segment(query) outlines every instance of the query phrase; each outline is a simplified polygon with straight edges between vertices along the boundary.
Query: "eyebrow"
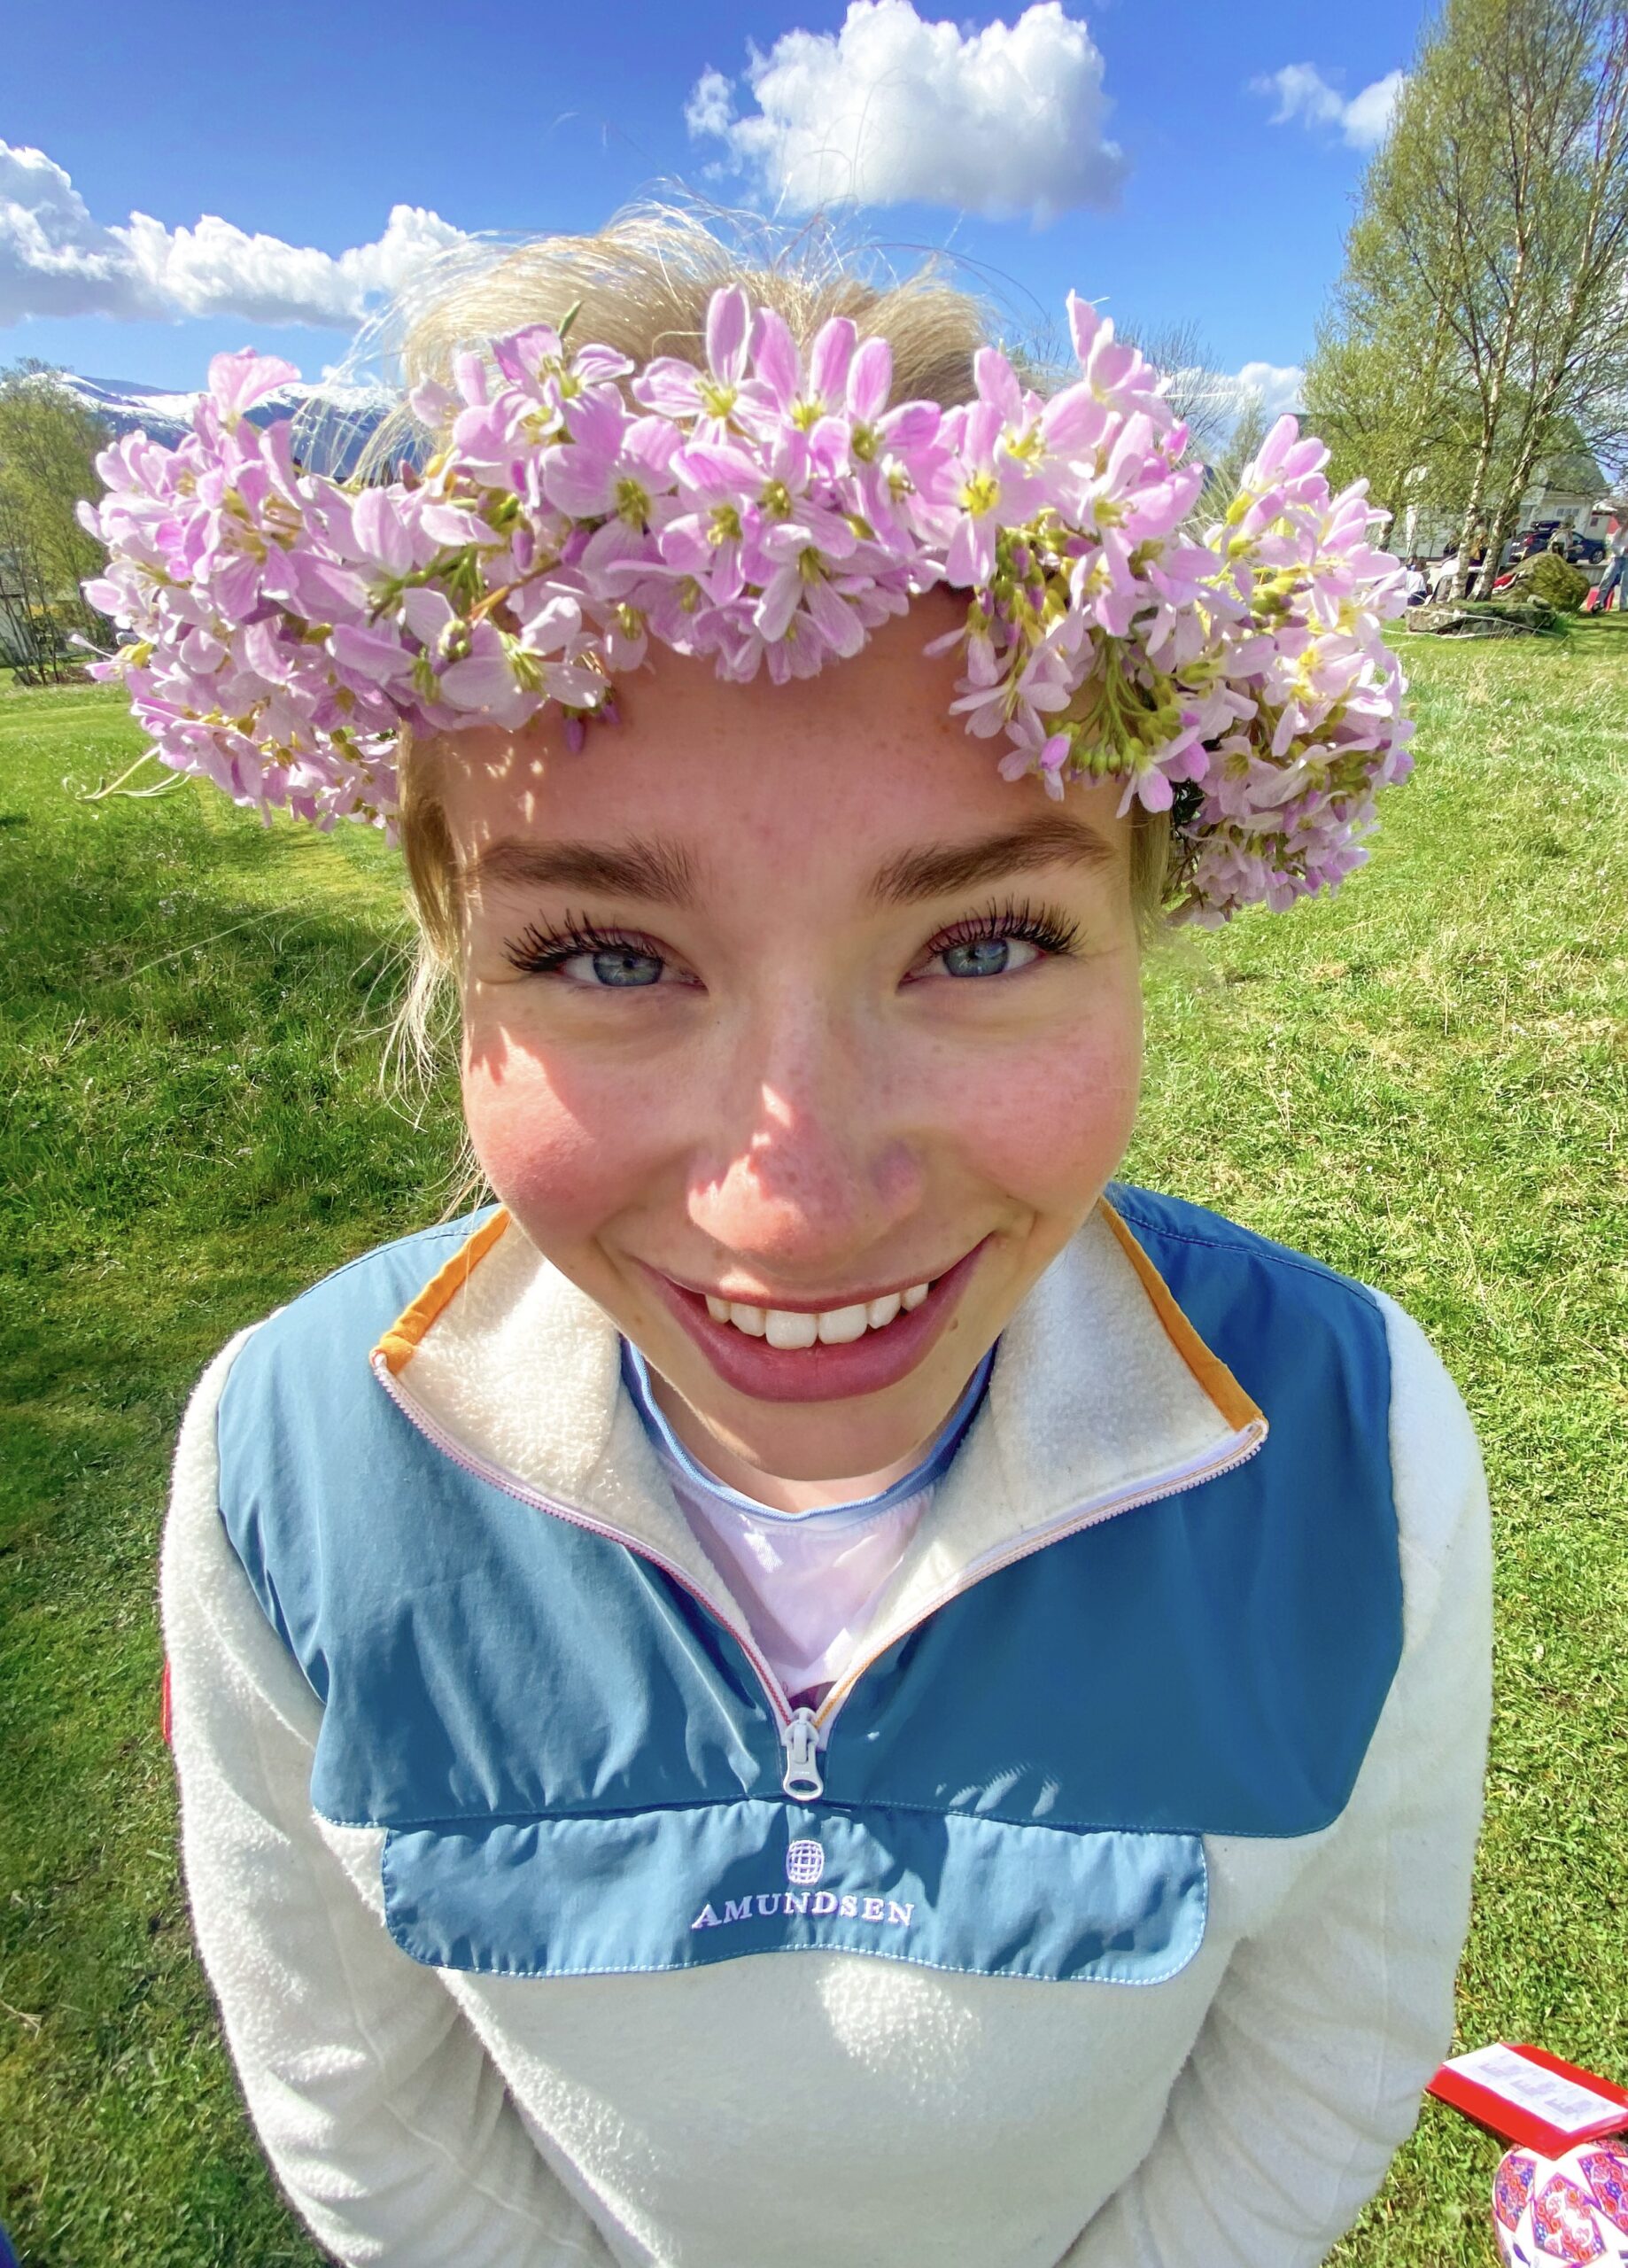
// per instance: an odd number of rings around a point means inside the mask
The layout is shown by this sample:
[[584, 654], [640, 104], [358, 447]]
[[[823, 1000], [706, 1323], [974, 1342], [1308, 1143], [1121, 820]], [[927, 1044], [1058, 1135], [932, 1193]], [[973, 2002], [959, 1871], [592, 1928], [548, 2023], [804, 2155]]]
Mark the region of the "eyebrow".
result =
[[1060, 814], [1041, 816], [1011, 830], [962, 843], [940, 843], [902, 855], [885, 865], [873, 878], [871, 893], [880, 904], [904, 905], [957, 892], [1005, 876], [1066, 861], [1097, 867], [1113, 863], [1118, 854], [1109, 842], [1085, 820]]
[[658, 838], [640, 839], [614, 846], [572, 841], [539, 844], [504, 837], [486, 846], [474, 859], [458, 868], [457, 883], [461, 894], [491, 886], [578, 890], [638, 899], [655, 904], [684, 905], [693, 902], [695, 870], [684, 847]]
[[[488, 845], [457, 872], [460, 894], [490, 887], [569, 889], [682, 907], [694, 903], [695, 866], [684, 845], [662, 838], [638, 839], [617, 846], [569, 841], [544, 844], [505, 837]], [[1063, 862], [1098, 867], [1114, 863], [1113, 847], [1088, 821], [1059, 813], [1042, 815], [1017, 827], [962, 843], [931, 844], [888, 860], [872, 877], [869, 893], [879, 905], [903, 906], [961, 891], [987, 882]]]

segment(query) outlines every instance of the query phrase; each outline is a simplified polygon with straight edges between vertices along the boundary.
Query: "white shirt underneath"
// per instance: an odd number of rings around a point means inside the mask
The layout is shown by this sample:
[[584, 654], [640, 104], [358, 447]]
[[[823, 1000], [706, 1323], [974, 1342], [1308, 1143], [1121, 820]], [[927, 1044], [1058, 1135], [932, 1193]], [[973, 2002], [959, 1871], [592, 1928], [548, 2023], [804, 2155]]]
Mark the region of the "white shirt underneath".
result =
[[981, 1402], [993, 1363], [993, 1349], [980, 1364], [945, 1425], [912, 1471], [880, 1495], [852, 1503], [797, 1513], [779, 1512], [732, 1488], [704, 1470], [678, 1439], [655, 1402], [644, 1359], [624, 1340], [623, 1376], [677, 1500], [693, 1532], [746, 1618], [748, 1629], [790, 1698], [810, 1705], [841, 1674], [869, 1619], [871, 1607], [890, 1580]]

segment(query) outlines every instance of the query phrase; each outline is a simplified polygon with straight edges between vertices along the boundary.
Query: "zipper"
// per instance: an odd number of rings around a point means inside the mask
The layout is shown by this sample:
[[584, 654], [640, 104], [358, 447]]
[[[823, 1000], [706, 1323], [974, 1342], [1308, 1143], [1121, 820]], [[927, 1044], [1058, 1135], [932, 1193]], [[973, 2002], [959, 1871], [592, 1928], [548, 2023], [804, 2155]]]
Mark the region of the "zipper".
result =
[[775, 1722], [783, 1755], [782, 1790], [790, 1799], [807, 1804], [825, 1794], [818, 1751], [828, 1747], [832, 1723], [865, 1672], [911, 1630], [977, 1583], [1051, 1544], [1125, 1511], [1139, 1508], [1237, 1468], [1256, 1454], [1268, 1436], [1265, 1418], [1252, 1420], [1221, 1455], [1196, 1458], [1140, 1489], [1108, 1495], [974, 1561], [906, 1620], [892, 1627], [832, 1688], [817, 1709], [795, 1705], [747, 1627], [730, 1617], [677, 1563], [640, 1540], [527, 1487], [517, 1476], [466, 1449], [401, 1384], [376, 1349], [368, 1358], [375, 1375], [402, 1414], [456, 1466], [534, 1508], [622, 1546], [661, 1570], [737, 1642], [757, 1677]]
[[818, 1761], [819, 1734], [814, 1710], [801, 1706], [795, 1710], [782, 1734], [786, 1761], [782, 1783], [783, 1791], [793, 1799], [806, 1803], [815, 1802], [824, 1794], [824, 1782]]
[[835, 1682], [812, 1716], [828, 1745], [831, 1725], [866, 1671], [913, 1628], [982, 1581], [1039, 1550], [1118, 1514], [1162, 1500], [1238, 1468], [1255, 1456], [1263, 1445], [1269, 1427], [1261, 1417], [1236, 1434], [1228, 1450], [1220, 1456], [1200, 1456], [1142, 1488], [1109, 1496], [1077, 1509], [1066, 1518], [970, 1563], [955, 1580], [936, 1593], [906, 1620], [889, 1628], [860, 1661]]

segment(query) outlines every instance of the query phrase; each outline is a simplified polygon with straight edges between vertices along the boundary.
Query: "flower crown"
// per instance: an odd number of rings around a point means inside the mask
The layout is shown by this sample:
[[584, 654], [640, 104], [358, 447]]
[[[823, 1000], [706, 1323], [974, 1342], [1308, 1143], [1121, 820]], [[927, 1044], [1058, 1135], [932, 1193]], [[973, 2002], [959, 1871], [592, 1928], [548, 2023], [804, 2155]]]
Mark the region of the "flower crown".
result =
[[963, 670], [951, 706], [974, 734], [1004, 740], [1003, 774], [1038, 776], [1055, 796], [1072, 778], [1121, 781], [1121, 803], [1172, 813], [1174, 909], [1213, 924], [1252, 901], [1276, 908], [1337, 882], [1364, 858], [1376, 788], [1409, 771], [1400, 671], [1379, 625], [1405, 604], [1399, 563], [1370, 547], [1365, 483], [1330, 496], [1323, 447], [1285, 416], [1274, 427], [1221, 521], [1199, 537], [1186, 526], [1205, 483], [1154, 369], [1078, 298], [1067, 306], [1081, 377], [1048, 400], [1025, 386], [1003, 353], [977, 353], [973, 401], [890, 403], [891, 350], [839, 316], [822, 326], [804, 361], [784, 320], [735, 287], [710, 299], [704, 369], [668, 357], [644, 364], [539, 325], [457, 358], [452, 388], [425, 384], [409, 397], [414, 414], [445, 441], [422, 473], [362, 488], [301, 470], [288, 420], [258, 427], [244, 413], [296, 372], [253, 353], [215, 358], [189, 436], [172, 450], [135, 432], [97, 459], [107, 497], [81, 514], [111, 555], [86, 594], [128, 637], [91, 674], [121, 679], [163, 764], [213, 781], [243, 804], [283, 807], [325, 829], [347, 814], [391, 827], [399, 730], [521, 726], [553, 703], [577, 747], [590, 718], [615, 718], [615, 677], [639, 665], [652, 638], [735, 680], [807, 677], [937, 586], [968, 594], [965, 624], [925, 650], [958, 649]]

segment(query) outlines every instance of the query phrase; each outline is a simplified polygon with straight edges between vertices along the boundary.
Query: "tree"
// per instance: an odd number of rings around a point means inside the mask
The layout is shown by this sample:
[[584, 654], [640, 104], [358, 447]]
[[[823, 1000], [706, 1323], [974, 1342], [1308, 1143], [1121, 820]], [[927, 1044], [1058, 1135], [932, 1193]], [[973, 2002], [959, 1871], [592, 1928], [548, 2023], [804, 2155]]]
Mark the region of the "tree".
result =
[[1547, 181], [1531, 267], [1528, 321], [1517, 353], [1519, 384], [1505, 483], [1494, 512], [1482, 595], [1489, 595], [1497, 564], [1539, 458], [1576, 436], [1586, 449], [1620, 464], [1628, 426], [1628, 398], [1623, 378], [1624, 334], [1628, 326], [1628, 6], [1576, 8], [1574, 73], [1558, 161]]
[[37, 682], [60, 678], [76, 664], [70, 640], [75, 633], [97, 639], [106, 628], [83, 598], [79, 585], [105, 563], [103, 548], [78, 524], [77, 505], [100, 490], [93, 459], [108, 440], [107, 430], [39, 364], [27, 361], [0, 374], [0, 641], [9, 647], [23, 676]]
[[1610, 361], [1607, 340], [1620, 328], [1628, 268], [1628, 11], [1609, 0], [1448, 0], [1421, 47], [1389, 137], [1369, 166], [1340, 284], [1308, 380], [1308, 402], [1332, 424], [1342, 472], [1354, 454], [1391, 501], [1450, 501], [1460, 523], [1461, 592], [1474, 544], [1492, 517], [1484, 588], [1488, 586], [1532, 469], [1568, 416], [1582, 424]]
[[1403, 524], [1407, 514], [1451, 515], [1466, 489], [1477, 424], [1471, 389], [1464, 382], [1454, 340], [1440, 308], [1427, 308], [1404, 288], [1365, 218], [1354, 236], [1333, 306], [1320, 322], [1304, 388], [1308, 423], [1331, 450], [1330, 477], [1339, 487], [1366, 478], [1375, 500]]

